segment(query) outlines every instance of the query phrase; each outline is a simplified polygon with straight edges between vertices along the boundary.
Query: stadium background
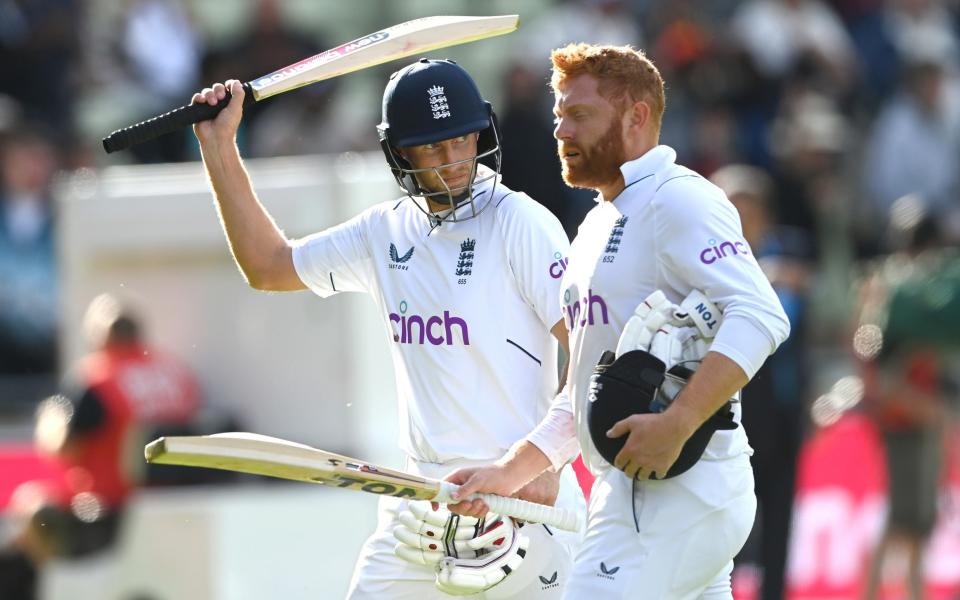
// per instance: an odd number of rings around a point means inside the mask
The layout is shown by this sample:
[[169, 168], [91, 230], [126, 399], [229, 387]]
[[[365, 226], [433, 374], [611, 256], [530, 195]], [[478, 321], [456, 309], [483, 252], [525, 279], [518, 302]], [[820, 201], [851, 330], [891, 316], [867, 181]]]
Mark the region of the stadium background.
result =
[[[247, 289], [232, 262], [216, 221], [194, 141], [188, 131], [119, 155], [103, 155], [98, 140], [111, 130], [182, 104], [196, 88], [231, 75], [246, 80], [378, 28], [431, 14], [521, 14], [521, 30], [509, 36], [430, 54], [455, 58], [474, 75], [505, 126], [505, 181], [542, 201], [561, 218], [571, 235], [591, 196], [563, 188], [552, 148], [550, 98], [545, 82], [550, 48], [571, 41], [630, 43], [645, 49], [660, 66], [668, 85], [664, 142], [677, 148], [680, 161], [707, 175], [724, 164], [746, 161], [774, 176], [777, 223], [803, 235], [809, 272], [805, 295], [808, 308], [796, 356], [807, 360], [800, 427], [805, 443], [800, 458], [788, 578], [789, 598], [854, 598], [860, 591], [871, 550], [882, 530], [886, 500], [881, 440], [861, 406], [851, 339], [857, 281], [866, 263], [888, 251], [889, 209], [896, 199], [914, 194], [935, 212], [950, 245], [960, 240], [960, 105], [957, 92], [958, 10], [954, 0], [780, 0], [494, 1], [479, 5], [462, 1], [174, 0], [0, 2], [0, 134], [31, 128], [51, 143], [50, 213], [55, 217], [54, 256], [49, 262], [6, 264], [0, 313], [10, 323], [40, 322], [54, 335], [35, 339], [55, 357], [46, 369], [3, 367], [0, 386], [0, 507], [21, 480], [56, 476], [31, 451], [34, 408], [85, 349], [79, 322], [89, 300], [103, 291], [128, 297], [143, 314], [152, 343], [185, 359], [198, 373], [207, 405], [234, 417], [244, 428], [398, 466], [392, 380], [386, 341], [365, 298], [266, 294]], [[45, 598], [335, 598], [345, 591], [355, 552], [373, 524], [375, 497], [248, 479], [238, 486], [141, 491], [118, 549], [106, 556], [59, 563], [44, 573]], [[289, 236], [299, 236], [335, 223], [397, 193], [377, 147], [375, 131], [383, 82], [398, 63], [353, 74], [273, 99], [246, 120], [239, 139], [260, 196]], [[960, 594], [960, 446], [951, 442], [942, 490], [941, 515], [927, 554], [926, 580], [933, 599]], [[909, 64], [938, 64], [944, 75], [939, 133], [891, 126]], [[738, 598], [752, 598], [759, 575], [745, 560], [735, 578]], [[895, 560], [887, 576], [887, 598], [902, 594]]]

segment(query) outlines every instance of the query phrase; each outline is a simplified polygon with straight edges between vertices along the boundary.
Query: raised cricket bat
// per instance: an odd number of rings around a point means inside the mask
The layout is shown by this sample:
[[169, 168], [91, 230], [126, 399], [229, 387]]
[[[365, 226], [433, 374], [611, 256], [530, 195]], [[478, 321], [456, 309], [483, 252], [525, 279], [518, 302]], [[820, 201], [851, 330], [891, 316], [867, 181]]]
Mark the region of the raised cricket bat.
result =
[[[389, 496], [447, 503], [455, 502], [450, 495], [459, 488], [456, 484], [374, 465], [291, 441], [252, 433], [235, 432], [203, 436], [162, 437], [148, 444], [144, 450], [147, 461], [151, 463], [205, 467], [307, 482]], [[489, 494], [476, 494], [470, 498], [483, 500], [491, 511], [526, 521], [546, 524], [570, 531], [580, 531], [580, 515], [572, 511], [526, 501]]]
[[[245, 105], [310, 84], [413, 55], [509, 33], [518, 27], [519, 15], [503, 15], [484, 17], [462, 16], [432, 16], [402, 23], [357, 39], [303, 60], [243, 84], [245, 91]], [[103, 147], [108, 154], [193, 124], [214, 118], [229, 102], [229, 96], [213, 106], [206, 104], [187, 105], [128, 127], [115, 131], [103, 139]]]

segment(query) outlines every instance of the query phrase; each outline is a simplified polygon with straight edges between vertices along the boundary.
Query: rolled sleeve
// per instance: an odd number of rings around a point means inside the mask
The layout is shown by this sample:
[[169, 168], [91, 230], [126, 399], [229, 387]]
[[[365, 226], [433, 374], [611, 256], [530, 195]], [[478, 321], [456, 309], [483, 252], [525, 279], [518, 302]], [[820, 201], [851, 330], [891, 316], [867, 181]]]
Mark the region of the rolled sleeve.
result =
[[576, 436], [575, 423], [567, 386], [555, 397], [545, 417], [525, 439], [543, 452], [549, 458], [553, 471], [558, 471], [569, 462], [575, 458], [579, 452], [579, 446]]

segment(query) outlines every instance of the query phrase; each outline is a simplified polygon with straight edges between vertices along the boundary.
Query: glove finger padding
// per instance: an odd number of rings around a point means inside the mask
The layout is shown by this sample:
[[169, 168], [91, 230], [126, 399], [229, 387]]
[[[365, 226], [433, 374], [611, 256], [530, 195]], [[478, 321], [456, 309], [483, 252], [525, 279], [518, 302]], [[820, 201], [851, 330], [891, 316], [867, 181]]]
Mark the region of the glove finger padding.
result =
[[674, 305], [668, 301], [663, 292], [657, 290], [639, 304], [627, 322], [617, 344], [616, 353], [617, 358], [629, 351], [637, 349], [647, 350], [657, 330], [672, 317]]
[[475, 555], [475, 550], [468, 542], [477, 536], [483, 526], [483, 521], [475, 518], [457, 515], [443, 509], [433, 511], [429, 502], [423, 501], [411, 501], [404, 510], [398, 514], [399, 525], [393, 530], [393, 535], [399, 542], [395, 547], [395, 554], [404, 560], [419, 565], [434, 566], [446, 555]]
[[477, 556], [473, 558], [444, 557], [437, 565], [436, 587], [447, 594], [454, 595], [470, 595], [480, 593], [502, 582], [506, 577], [519, 568], [526, 556], [529, 540], [512, 519], [505, 517], [492, 522], [488, 529], [481, 533], [477, 539], [485, 539], [487, 543], [477, 550]]

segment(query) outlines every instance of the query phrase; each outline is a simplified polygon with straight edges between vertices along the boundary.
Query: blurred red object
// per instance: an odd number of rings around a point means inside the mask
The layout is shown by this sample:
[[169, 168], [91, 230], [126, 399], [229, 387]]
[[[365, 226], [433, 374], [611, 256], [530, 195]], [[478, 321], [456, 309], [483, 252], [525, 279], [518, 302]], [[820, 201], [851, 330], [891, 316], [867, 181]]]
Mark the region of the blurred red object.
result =
[[590, 493], [594, 478], [582, 460], [582, 454], [576, 458], [573, 464], [573, 468], [578, 480], [580, 486], [586, 499], [589, 501]]
[[66, 471], [59, 467], [53, 460], [37, 453], [31, 443], [22, 444], [0, 444], [0, 512], [7, 511], [13, 493], [21, 484], [31, 481], [37, 481], [53, 492], [54, 496], [67, 495]]

